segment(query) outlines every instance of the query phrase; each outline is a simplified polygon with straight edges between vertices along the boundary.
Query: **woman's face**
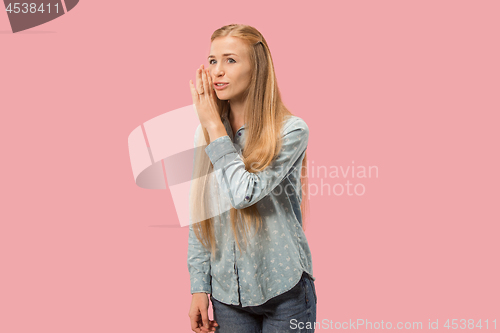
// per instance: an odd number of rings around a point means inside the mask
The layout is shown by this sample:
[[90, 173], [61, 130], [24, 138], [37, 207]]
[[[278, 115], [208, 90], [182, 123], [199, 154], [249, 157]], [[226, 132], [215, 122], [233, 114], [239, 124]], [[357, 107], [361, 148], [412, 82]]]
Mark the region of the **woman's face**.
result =
[[[212, 78], [217, 96], [220, 100], [229, 100], [233, 102], [243, 102], [246, 97], [246, 93], [250, 83], [252, 71], [248, 48], [240, 38], [227, 36], [217, 38], [212, 41], [210, 50], [210, 54], [208, 58], [210, 74]], [[217, 87], [217, 83], [227, 83], [221, 89]]]

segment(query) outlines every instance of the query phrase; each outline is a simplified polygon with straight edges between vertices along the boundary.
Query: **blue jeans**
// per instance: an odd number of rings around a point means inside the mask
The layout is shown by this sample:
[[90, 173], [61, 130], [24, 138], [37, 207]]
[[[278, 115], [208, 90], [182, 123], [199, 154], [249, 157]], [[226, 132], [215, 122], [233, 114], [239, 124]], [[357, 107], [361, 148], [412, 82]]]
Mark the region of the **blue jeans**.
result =
[[258, 306], [253, 306], [243, 307], [241, 305], [228, 305], [218, 301], [210, 295], [214, 315], [214, 319], [218, 324], [215, 333], [284, 333], [288, 332], [303, 333], [313, 333], [316, 319], [316, 309], [317, 299], [314, 282], [307, 273], [303, 272], [301, 279], [292, 289], [282, 294], [272, 298], [263, 304]]

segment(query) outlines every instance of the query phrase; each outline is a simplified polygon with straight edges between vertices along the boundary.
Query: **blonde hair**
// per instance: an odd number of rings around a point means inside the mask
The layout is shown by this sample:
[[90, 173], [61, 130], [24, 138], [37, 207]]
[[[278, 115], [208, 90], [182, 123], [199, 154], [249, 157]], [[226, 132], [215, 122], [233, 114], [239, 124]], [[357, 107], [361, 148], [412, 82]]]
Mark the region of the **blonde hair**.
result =
[[[275, 74], [272, 58], [267, 42], [259, 31], [252, 26], [237, 24], [230, 24], [217, 29], [211, 36], [211, 43], [215, 38], [229, 36], [240, 38], [248, 46], [250, 58], [253, 68], [252, 76], [247, 93], [244, 113], [245, 117], [245, 145], [242, 151], [242, 159], [248, 172], [260, 172], [270, 165], [281, 148], [281, 132], [285, 117], [292, 115], [282, 101]], [[215, 196], [208, 194], [210, 187], [217, 184], [211, 184], [207, 175], [214, 171], [213, 165], [203, 149], [197, 149], [193, 176], [193, 180], [204, 178], [195, 186], [190, 198], [195, 215], [203, 217]], [[262, 219], [255, 204], [242, 209], [230, 208], [230, 220], [232, 230], [241, 253], [237, 230], [244, 229], [244, 243], [247, 244], [246, 232], [254, 221], [257, 232], [262, 225]], [[216, 252], [216, 245], [213, 218], [207, 218], [198, 223], [193, 224], [193, 230], [200, 243], [214, 256]], [[307, 184], [307, 152], [303, 159], [301, 173], [302, 199], [301, 205], [302, 227], [305, 231], [305, 211], [308, 205]], [[229, 111], [229, 101], [217, 99], [217, 106], [221, 119]], [[210, 138], [206, 129], [202, 128], [206, 144], [210, 144]], [[242, 217], [243, 223], [238, 223], [238, 215]]]

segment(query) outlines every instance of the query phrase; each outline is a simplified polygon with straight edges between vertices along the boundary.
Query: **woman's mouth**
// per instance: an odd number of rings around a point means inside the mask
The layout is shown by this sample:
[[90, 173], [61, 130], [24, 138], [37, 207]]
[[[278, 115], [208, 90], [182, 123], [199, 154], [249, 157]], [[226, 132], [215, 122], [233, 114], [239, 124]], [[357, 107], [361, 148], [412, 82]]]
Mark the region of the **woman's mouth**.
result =
[[222, 83], [218, 84], [214, 84], [214, 88], [217, 90], [221, 90], [226, 88], [227, 87], [229, 83]]

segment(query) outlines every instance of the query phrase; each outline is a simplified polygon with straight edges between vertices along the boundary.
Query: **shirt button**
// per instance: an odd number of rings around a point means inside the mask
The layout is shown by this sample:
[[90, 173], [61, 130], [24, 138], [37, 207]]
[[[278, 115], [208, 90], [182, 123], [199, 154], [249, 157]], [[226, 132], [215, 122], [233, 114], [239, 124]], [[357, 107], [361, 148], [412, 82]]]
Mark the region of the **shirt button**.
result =
[[245, 200], [249, 200], [249, 196], [247, 196], [246, 195]]
[[241, 136], [241, 132], [239, 132], [238, 135]]

